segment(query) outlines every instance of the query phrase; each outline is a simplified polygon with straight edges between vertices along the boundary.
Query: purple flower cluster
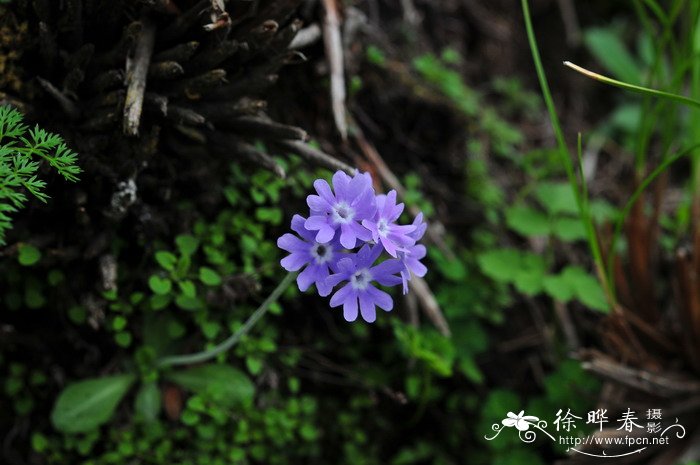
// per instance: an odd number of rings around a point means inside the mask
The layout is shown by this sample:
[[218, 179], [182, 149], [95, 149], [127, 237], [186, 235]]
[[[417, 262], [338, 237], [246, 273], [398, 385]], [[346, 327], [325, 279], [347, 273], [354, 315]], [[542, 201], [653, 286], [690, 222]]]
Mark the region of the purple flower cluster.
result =
[[[375, 195], [369, 173], [357, 173], [352, 177], [338, 170], [332, 177], [332, 188], [323, 178], [313, 182], [317, 194], [306, 197], [310, 211], [308, 219], [296, 214], [292, 219], [291, 228], [297, 235], [287, 233], [278, 239], [278, 247], [290, 253], [280, 263], [289, 272], [302, 270], [297, 277], [298, 288], [304, 292], [314, 283], [321, 297], [330, 295], [336, 286], [340, 286], [330, 299], [330, 307], [342, 306], [346, 321], [355, 321], [359, 313], [366, 322], [376, 321], [376, 306], [388, 312], [393, 308], [393, 298], [373, 285], [393, 286], [402, 283], [404, 294], [408, 292], [408, 282], [413, 274], [422, 278], [428, 270], [420, 261], [426, 254], [425, 247], [417, 243], [424, 234], [427, 226], [420, 213], [411, 225], [399, 225], [397, 222], [405, 206], [396, 202], [396, 192], [392, 190], [386, 195]], [[390, 257], [386, 260], [376, 263], [384, 250]]]

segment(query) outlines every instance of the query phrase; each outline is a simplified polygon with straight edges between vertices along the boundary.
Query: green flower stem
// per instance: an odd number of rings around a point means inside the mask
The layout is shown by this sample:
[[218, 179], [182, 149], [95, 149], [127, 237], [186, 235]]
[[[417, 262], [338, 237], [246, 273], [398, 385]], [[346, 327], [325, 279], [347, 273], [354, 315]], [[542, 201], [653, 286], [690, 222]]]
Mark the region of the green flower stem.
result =
[[700, 107], [700, 101], [693, 99], [684, 96], [631, 84], [616, 80], [589, 70], [565, 60], [564, 65], [586, 76], [598, 81], [627, 90], [639, 93], [668, 99], [680, 103], [696, 107]]
[[[527, 0], [521, 0], [521, 4], [530, 48], [546, 107], [553, 127], [558, 147], [558, 151], [567, 175], [568, 180], [574, 194], [580, 217], [585, 226], [586, 234], [589, 247], [593, 256], [596, 272], [600, 280], [610, 304], [614, 307], [614, 302], [609, 292], [609, 285], [605, 271], [605, 266], [599, 244], [596, 231], [588, 210], [588, 199], [584, 197], [579, 187], [570, 151], [569, 151], [549, 87], [538, 49]], [[585, 183], [584, 178], [580, 182]]]
[[211, 349], [193, 354], [164, 357], [157, 362], [157, 366], [161, 368], [165, 367], [190, 364], [199, 363], [209, 360], [228, 350], [238, 343], [241, 338], [248, 333], [253, 326], [266, 314], [270, 307], [288, 287], [296, 277], [296, 273], [289, 273], [278, 285], [272, 292], [239, 329], [229, 337]]

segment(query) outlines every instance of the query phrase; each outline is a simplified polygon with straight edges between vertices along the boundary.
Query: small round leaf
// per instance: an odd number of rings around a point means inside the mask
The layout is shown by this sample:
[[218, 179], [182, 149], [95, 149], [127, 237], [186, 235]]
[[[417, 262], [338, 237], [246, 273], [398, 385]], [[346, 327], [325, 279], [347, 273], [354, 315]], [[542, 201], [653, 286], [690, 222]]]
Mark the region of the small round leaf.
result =
[[171, 291], [172, 287], [171, 281], [167, 278], [163, 278], [156, 275], [152, 275], [149, 279], [149, 287], [155, 294], [159, 295], [163, 295], [167, 294]]
[[216, 286], [221, 284], [221, 278], [219, 274], [214, 270], [208, 267], [200, 267], [199, 272], [199, 277], [201, 281], [205, 284], [209, 286]]
[[20, 244], [18, 248], [18, 261], [21, 265], [26, 266], [31, 266], [37, 263], [41, 258], [41, 252], [35, 247], [31, 245], [27, 244]]

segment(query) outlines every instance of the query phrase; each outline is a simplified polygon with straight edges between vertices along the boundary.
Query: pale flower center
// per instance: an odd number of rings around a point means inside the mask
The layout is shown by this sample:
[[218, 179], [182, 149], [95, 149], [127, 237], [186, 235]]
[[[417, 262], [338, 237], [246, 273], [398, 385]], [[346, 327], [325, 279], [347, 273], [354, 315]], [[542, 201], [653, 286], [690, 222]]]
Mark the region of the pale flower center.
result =
[[320, 244], [316, 243], [311, 249], [311, 254], [317, 264], [323, 264], [331, 260], [333, 253], [332, 248], [328, 245]]
[[332, 218], [335, 223], [344, 224], [350, 223], [354, 219], [355, 212], [353, 208], [345, 202], [340, 202], [333, 206]]
[[353, 289], [362, 290], [366, 289], [370, 283], [372, 278], [371, 274], [367, 268], [356, 271], [350, 278], [350, 283]]
[[382, 218], [378, 221], [377, 226], [378, 234], [383, 237], [386, 237], [389, 233], [389, 225], [386, 219]]

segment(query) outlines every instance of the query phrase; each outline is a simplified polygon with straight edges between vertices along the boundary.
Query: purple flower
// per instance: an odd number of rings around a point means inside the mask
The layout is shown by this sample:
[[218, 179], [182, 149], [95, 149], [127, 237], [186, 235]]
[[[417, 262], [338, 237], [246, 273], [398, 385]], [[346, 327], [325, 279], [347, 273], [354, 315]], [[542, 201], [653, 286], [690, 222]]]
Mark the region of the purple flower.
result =
[[293, 234], [287, 233], [280, 237], [277, 242], [278, 247], [291, 253], [281, 260], [282, 267], [289, 271], [296, 271], [306, 266], [304, 270], [297, 276], [297, 283], [300, 290], [305, 292], [314, 282], [320, 295], [328, 296], [332, 290], [332, 286], [328, 285], [326, 279], [329, 275], [329, 267], [333, 272], [337, 271], [337, 262], [341, 255], [339, 246], [336, 240], [326, 243], [320, 243], [315, 240], [316, 233], [307, 230], [304, 226], [306, 219], [299, 215], [294, 215], [291, 224], [291, 228], [300, 235], [301, 239]]
[[343, 305], [344, 317], [347, 321], [356, 321], [358, 314], [358, 301], [361, 315], [364, 320], [370, 323], [376, 321], [376, 306], [389, 312], [393, 307], [393, 301], [389, 295], [373, 286], [372, 282], [375, 281], [382, 285], [389, 286], [397, 285], [402, 280], [395, 274], [400, 272], [403, 266], [399, 260], [387, 260], [376, 266], [372, 266], [383, 250], [380, 245], [364, 245], [357, 254], [338, 260], [338, 272], [329, 276], [326, 281], [329, 286], [334, 287], [345, 280], [349, 282], [337, 291], [330, 300], [330, 306], [335, 307]]
[[316, 241], [324, 244], [330, 242], [335, 236], [336, 230], [340, 229], [340, 242], [344, 248], [352, 249], [356, 246], [357, 240], [366, 241], [371, 238], [371, 233], [360, 224], [362, 220], [371, 218], [375, 214], [376, 208], [371, 177], [368, 173], [358, 173], [352, 178], [343, 171], [337, 171], [332, 178], [334, 193], [327, 182], [321, 179], [314, 181], [314, 187], [319, 195], [309, 195], [306, 200], [311, 210], [311, 216], [305, 221], [305, 227], [310, 231], [316, 231]]
[[408, 235], [416, 241], [420, 240], [424, 235], [426, 231], [427, 227], [427, 223], [423, 221], [423, 213], [419, 212], [415, 218], [412, 224], [416, 229], [410, 233]]
[[[405, 207], [397, 201], [397, 191], [391, 191], [386, 195], [375, 195], [370, 174], [358, 172], [352, 177], [339, 170], [333, 175], [332, 184], [320, 179], [314, 182], [316, 193], [307, 197], [310, 213], [308, 219], [296, 214], [292, 220], [292, 229], [299, 235], [285, 234], [277, 240], [278, 246], [290, 253], [280, 263], [289, 272], [301, 271], [297, 278], [298, 289], [305, 291], [314, 283], [321, 297], [333, 294], [329, 302], [331, 307], [343, 306], [344, 319], [355, 322], [359, 314], [367, 323], [376, 321], [376, 306], [389, 312], [393, 307], [393, 300], [389, 294], [379, 289], [376, 285], [393, 286], [402, 283], [404, 293], [408, 293], [408, 281], [415, 275], [421, 277], [427, 273], [427, 268], [419, 261], [426, 256], [426, 247], [417, 243], [425, 233], [427, 226], [423, 221], [423, 214], [418, 214], [411, 225], [401, 225], [397, 222]], [[379, 264], [375, 264], [384, 251], [393, 257]], [[339, 289], [334, 294], [334, 288], [339, 285]]]
[[[405, 268], [401, 269], [401, 274], [403, 289], [403, 294], [408, 294], [408, 282], [411, 278], [411, 273], [419, 277], [423, 277], [427, 272], [427, 267], [419, 261], [426, 256], [426, 250], [425, 246], [418, 244], [407, 247], [405, 251], [399, 251], [398, 256]], [[422, 238], [427, 228], [427, 224], [423, 220], [423, 215], [421, 211], [414, 220], [413, 225], [416, 229], [407, 235], [417, 241]]]
[[377, 243], [381, 243], [385, 250], [393, 257], [397, 257], [397, 251], [404, 251], [406, 246], [415, 245], [415, 240], [408, 234], [416, 230], [416, 225], [398, 225], [395, 223], [403, 211], [404, 207], [403, 203], [396, 204], [397, 193], [394, 189], [386, 195], [380, 195], [376, 197], [377, 212], [371, 220], [364, 220], [362, 223], [364, 227], [371, 231], [373, 240]]
[[411, 273], [419, 277], [425, 276], [427, 272], [427, 267], [419, 261], [426, 256], [426, 247], [418, 243], [417, 245], [409, 246], [405, 252], [399, 251], [398, 256], [404, 268], [400, 271], [403, 287], [403, 294], [408, 294], [408, 282], [411, 278]]

